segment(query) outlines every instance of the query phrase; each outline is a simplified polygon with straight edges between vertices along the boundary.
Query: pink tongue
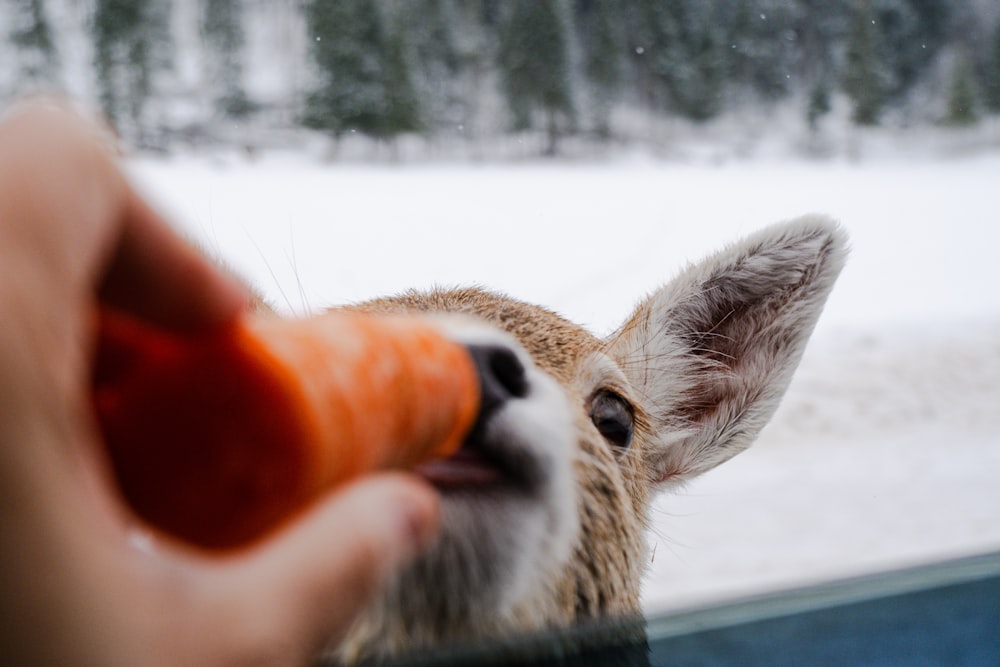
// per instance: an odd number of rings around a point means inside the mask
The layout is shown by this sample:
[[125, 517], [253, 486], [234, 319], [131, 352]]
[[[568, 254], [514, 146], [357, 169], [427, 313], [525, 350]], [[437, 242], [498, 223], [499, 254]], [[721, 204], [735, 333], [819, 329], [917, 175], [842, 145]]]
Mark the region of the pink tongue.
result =
[[449, 459], [433, 461], [419, 465], [414, 471], [438, 487], [451, 487], [485, 485], [500, 482], [502, 478], [501, 472], [491, 465], [475, 452], [467, 449], [461, 449]]

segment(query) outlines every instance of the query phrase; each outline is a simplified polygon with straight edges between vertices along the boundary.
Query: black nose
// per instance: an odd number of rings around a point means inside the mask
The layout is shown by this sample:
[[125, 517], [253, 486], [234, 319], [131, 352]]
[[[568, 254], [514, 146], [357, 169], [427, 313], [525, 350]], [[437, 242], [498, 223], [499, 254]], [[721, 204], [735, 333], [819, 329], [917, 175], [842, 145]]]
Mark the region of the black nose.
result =
[[480, 410], [477, 423], [486, 419], [506, 402], [512, 398], [524, 398], [528, 393], [529, 387], [524, 366], [512, 349], [501, 345], [471, 345], [467, 347], [475, 363], [479, 375], [480, 391]]

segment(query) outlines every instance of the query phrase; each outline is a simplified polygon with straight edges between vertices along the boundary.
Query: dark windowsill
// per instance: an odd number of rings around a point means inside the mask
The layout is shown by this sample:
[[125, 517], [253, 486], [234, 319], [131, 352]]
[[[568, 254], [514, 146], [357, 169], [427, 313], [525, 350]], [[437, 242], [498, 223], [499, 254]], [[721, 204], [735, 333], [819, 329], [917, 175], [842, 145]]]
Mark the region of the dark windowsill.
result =
[[726, 604], [643, 619], [614, 619], [560, 632], [447, 649], [390, 663], [399, 667], [530, 665], [534, 667], [565, 665], [661, 666], [671, 665], [1000, 665], [1000, 552], [778, 592]]

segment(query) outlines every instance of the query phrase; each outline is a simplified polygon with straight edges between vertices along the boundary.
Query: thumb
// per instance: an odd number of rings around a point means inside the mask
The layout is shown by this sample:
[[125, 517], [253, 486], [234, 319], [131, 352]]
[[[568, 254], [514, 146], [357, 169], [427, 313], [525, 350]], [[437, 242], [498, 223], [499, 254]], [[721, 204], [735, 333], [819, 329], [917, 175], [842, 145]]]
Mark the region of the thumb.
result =
[[[396, 472], [369, 477], [345, 487], [255, 552], [223, 579], [214, 582], [229, 589], [218, 592], [220, 599], [239, 607], [231, 628], [240, 635], [233, 638], [259, 657], [280, 658], [277, 662], [306, 660], [343, 637], [356, 617], [387, 580], [428, 546], [437, 534], [440, 520], [438, 496], [431, 488], [411, 476]], [[260, 600], [268, 600], [267, 606], [260, 606]]]

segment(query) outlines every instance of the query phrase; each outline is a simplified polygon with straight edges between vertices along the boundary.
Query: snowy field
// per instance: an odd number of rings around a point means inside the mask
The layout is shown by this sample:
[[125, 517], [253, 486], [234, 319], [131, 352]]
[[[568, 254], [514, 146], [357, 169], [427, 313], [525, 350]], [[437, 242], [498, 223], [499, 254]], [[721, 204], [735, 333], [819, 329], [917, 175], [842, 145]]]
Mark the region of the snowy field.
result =
[[416, 287], [477, 283], [546, 305], [602, 334], [616, 328], [640, 297], [672, 276], [681, 265], [763, 225], [817, 211], [840, 220], [852, 237], [853, 252], [780, 412], [754, 448], [657, 504], [645, 604], [649, 612], [677, 608], [820, 580], [1000, 548], [1000, 217], [997, 213], [1000, 153], [946, 160], [881, 158], [862, 163], [781, 161], [691, 167], [636, 158], [600, 165], [572, 164], [373, 166], [325, 165], [296, 156], [271, 155], [252, 163], [236, 158], [141, 159], [129, 165], [139, 184], [183, 230], [255, 283], [282, 309], [296, 313]]

